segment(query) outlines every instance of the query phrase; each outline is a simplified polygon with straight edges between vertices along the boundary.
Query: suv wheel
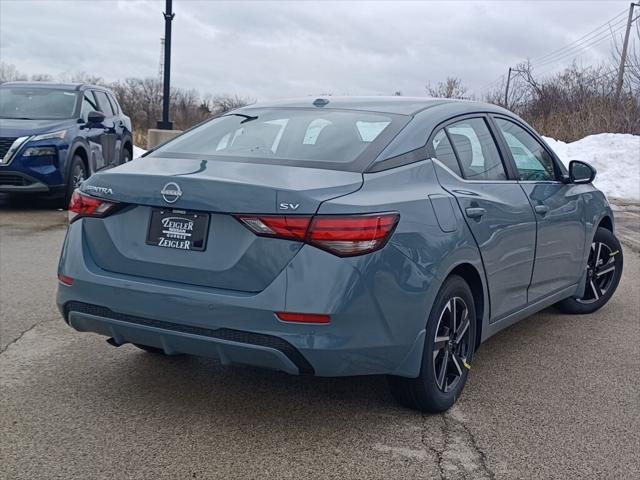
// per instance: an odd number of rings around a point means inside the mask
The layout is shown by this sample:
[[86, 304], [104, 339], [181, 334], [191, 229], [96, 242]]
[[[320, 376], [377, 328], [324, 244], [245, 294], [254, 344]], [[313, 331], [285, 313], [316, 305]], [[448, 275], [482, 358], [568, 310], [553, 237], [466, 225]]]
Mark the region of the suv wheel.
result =
[[131, 161], [132, 157], [132, 156], [128, 148], [124, 148], [122, 152], [121, 161], [120, 163], [123, 164], [128, 162]]
[[586, 267], [586, 275], [585, 290], [581, 297], [571, 297], [560, 302], [556, 305], [565, 313], [578, 314], [588, 314], [596, 311], [606, 304], [615, 292], [621, 278], [623, 266], [623, 255], [621, 245], [613, 233], [604, 228], [598, 228], [591, 245]]
[[437, 413], [444, 411], [451, 407], [460, 396], [466, 382], [475, 346], [475, 307], [471, 290], [467, 283], [460, 276], [454, 275], [447, 279], [439, 291], [430, 313], [427, 324], [425, 342], [420, 372], [418, 378], [388, 377], [392, 394], [400, 403], [410, 408], [426, 412]]
[[72, 159], [71, 166], [69, 172], [69, 176], [63, 200], [63, 208], [67, 208], [74, 190], [80, 186], [84, 180], [88, 177], [86, 168], [82, 158], [78, 155], [74, 155]]

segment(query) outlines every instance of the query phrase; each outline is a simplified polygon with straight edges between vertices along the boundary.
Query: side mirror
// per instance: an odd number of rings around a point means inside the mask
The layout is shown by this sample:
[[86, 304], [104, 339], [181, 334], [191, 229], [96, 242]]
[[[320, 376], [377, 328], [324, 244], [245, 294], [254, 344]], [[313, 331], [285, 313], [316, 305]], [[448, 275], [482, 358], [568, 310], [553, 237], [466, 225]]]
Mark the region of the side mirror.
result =
[[87, 124], [92, 125], [101, 125], [104, 121], [106, 117], [103, 113], [96, 111], [91, 111], [88, 115], [87, 120]]
[[569, 179], [570, 183], [579, 184], [584, 184], [591, 183], [594, 179], [596, 175], [596, 170], [592, 166], [585, 162], [576, 160], [572, 160], [569, 164]]

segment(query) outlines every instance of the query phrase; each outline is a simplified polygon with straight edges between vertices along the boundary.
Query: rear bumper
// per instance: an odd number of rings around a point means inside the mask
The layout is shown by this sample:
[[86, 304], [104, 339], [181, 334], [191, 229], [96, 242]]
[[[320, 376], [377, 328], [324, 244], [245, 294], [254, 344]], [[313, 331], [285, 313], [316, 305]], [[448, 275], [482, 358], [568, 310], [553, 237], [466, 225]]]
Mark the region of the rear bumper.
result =
[[229, 329], [214, 329], [199, 327], [191, 327], [181, 324], [119, 314], [103, 307], [76, 302], [69, 302], [64, 306], [65, 318], [68, 324], [78, 331], [98, 333], [112, 337], [117, 344], [134, 343], [161, 348], [166, 354], [187, 353], [219, 358], [223, 364], [252, 364], [293, 374], [314, 374], [314, 369], [294, 346], [277, 337]]
[[[219, 358], [224, 364], [244, 364], [279, 370], [293, 374], [312, 374], [320, 376], [341, 376], [375, 374], [390, 374], [412, 377], [418, 376], [424, 336], [424, 310], [412, 309], [415, 317], [405, 314], [400, 317], [393, 314], [393, 308], [407, 309], [411, 302], [401, 294], [401, 285], [396, 292], [390, 278], [385, 276], [379, 285], [371, 275], [361, 273], [354, 263], [357, 259], [344, 260], [312, 247], [303, 247], [287, 267], [260, 293], [247, 293], [196, 286], [119, 274], [100, 269], [93, 261], [83, 240], [83, 219], [70, 225], [62, 252], [59, 273], [72, 278], [73, 286], [59, 284], [57, 300], [60, 309], [69, 325], [75, 329], [113, 337], [117, 343], [138, 343], [164, 349], [168, 353], [185, 353]], [[330, 314], [332, 323], [326, 325], [295, 324], [279, 321], [274, 311]], [[314, 265], [322, 265], [322, 271], [312, 269]], [[382, 250], [373, 255], [384, 255]]]

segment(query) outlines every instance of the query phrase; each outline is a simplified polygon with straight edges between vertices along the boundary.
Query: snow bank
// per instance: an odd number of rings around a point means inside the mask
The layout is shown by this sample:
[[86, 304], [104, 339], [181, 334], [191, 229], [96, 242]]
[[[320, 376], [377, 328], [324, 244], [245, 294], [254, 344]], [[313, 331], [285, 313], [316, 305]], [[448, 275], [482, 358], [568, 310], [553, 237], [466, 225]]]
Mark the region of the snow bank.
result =
[[[635, 201], [640, 201], [640, 135], [604, 133], [602, 134], [592, 135], [571, 143], [567, 143], [546, 137], [542, 137], [556, 153], [568, 168], [569, 160], [584, 160], [596, 168], [598, 173], [594, 183], [600, 189], [611, 199], [619, 199]], [[137, 158], [146, 151], [142, 148], [134, 147], [133, 157]]]
[[567, 143], [550, 138], [544, 137], [545, 140], [567, 167], [570, 160], [582, 160], [591, 164], [598, 171], [594, 184], [610, 198], [615, 198], [636, 201], [640, 201], [640, 135], [622, 134], [601, 133], [603, 134], [592, 135], [571, 143]]

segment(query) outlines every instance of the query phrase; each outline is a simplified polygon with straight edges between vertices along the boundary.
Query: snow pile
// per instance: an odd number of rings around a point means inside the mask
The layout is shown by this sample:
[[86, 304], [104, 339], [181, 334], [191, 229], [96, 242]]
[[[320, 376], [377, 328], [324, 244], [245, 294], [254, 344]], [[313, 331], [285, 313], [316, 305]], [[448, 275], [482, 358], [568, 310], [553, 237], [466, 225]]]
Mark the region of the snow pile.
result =
[[567, 168], [570, 160], [582, 160], [592, 165], [598, 172], [594, 182], [595, 186], [604, 192], [607, 197], [635, 201], [640, 201], [640, 135], [603, 133], [589, 136], [571, 143], [567, 143], [546, 137], [544, 139], [560, 158]]

